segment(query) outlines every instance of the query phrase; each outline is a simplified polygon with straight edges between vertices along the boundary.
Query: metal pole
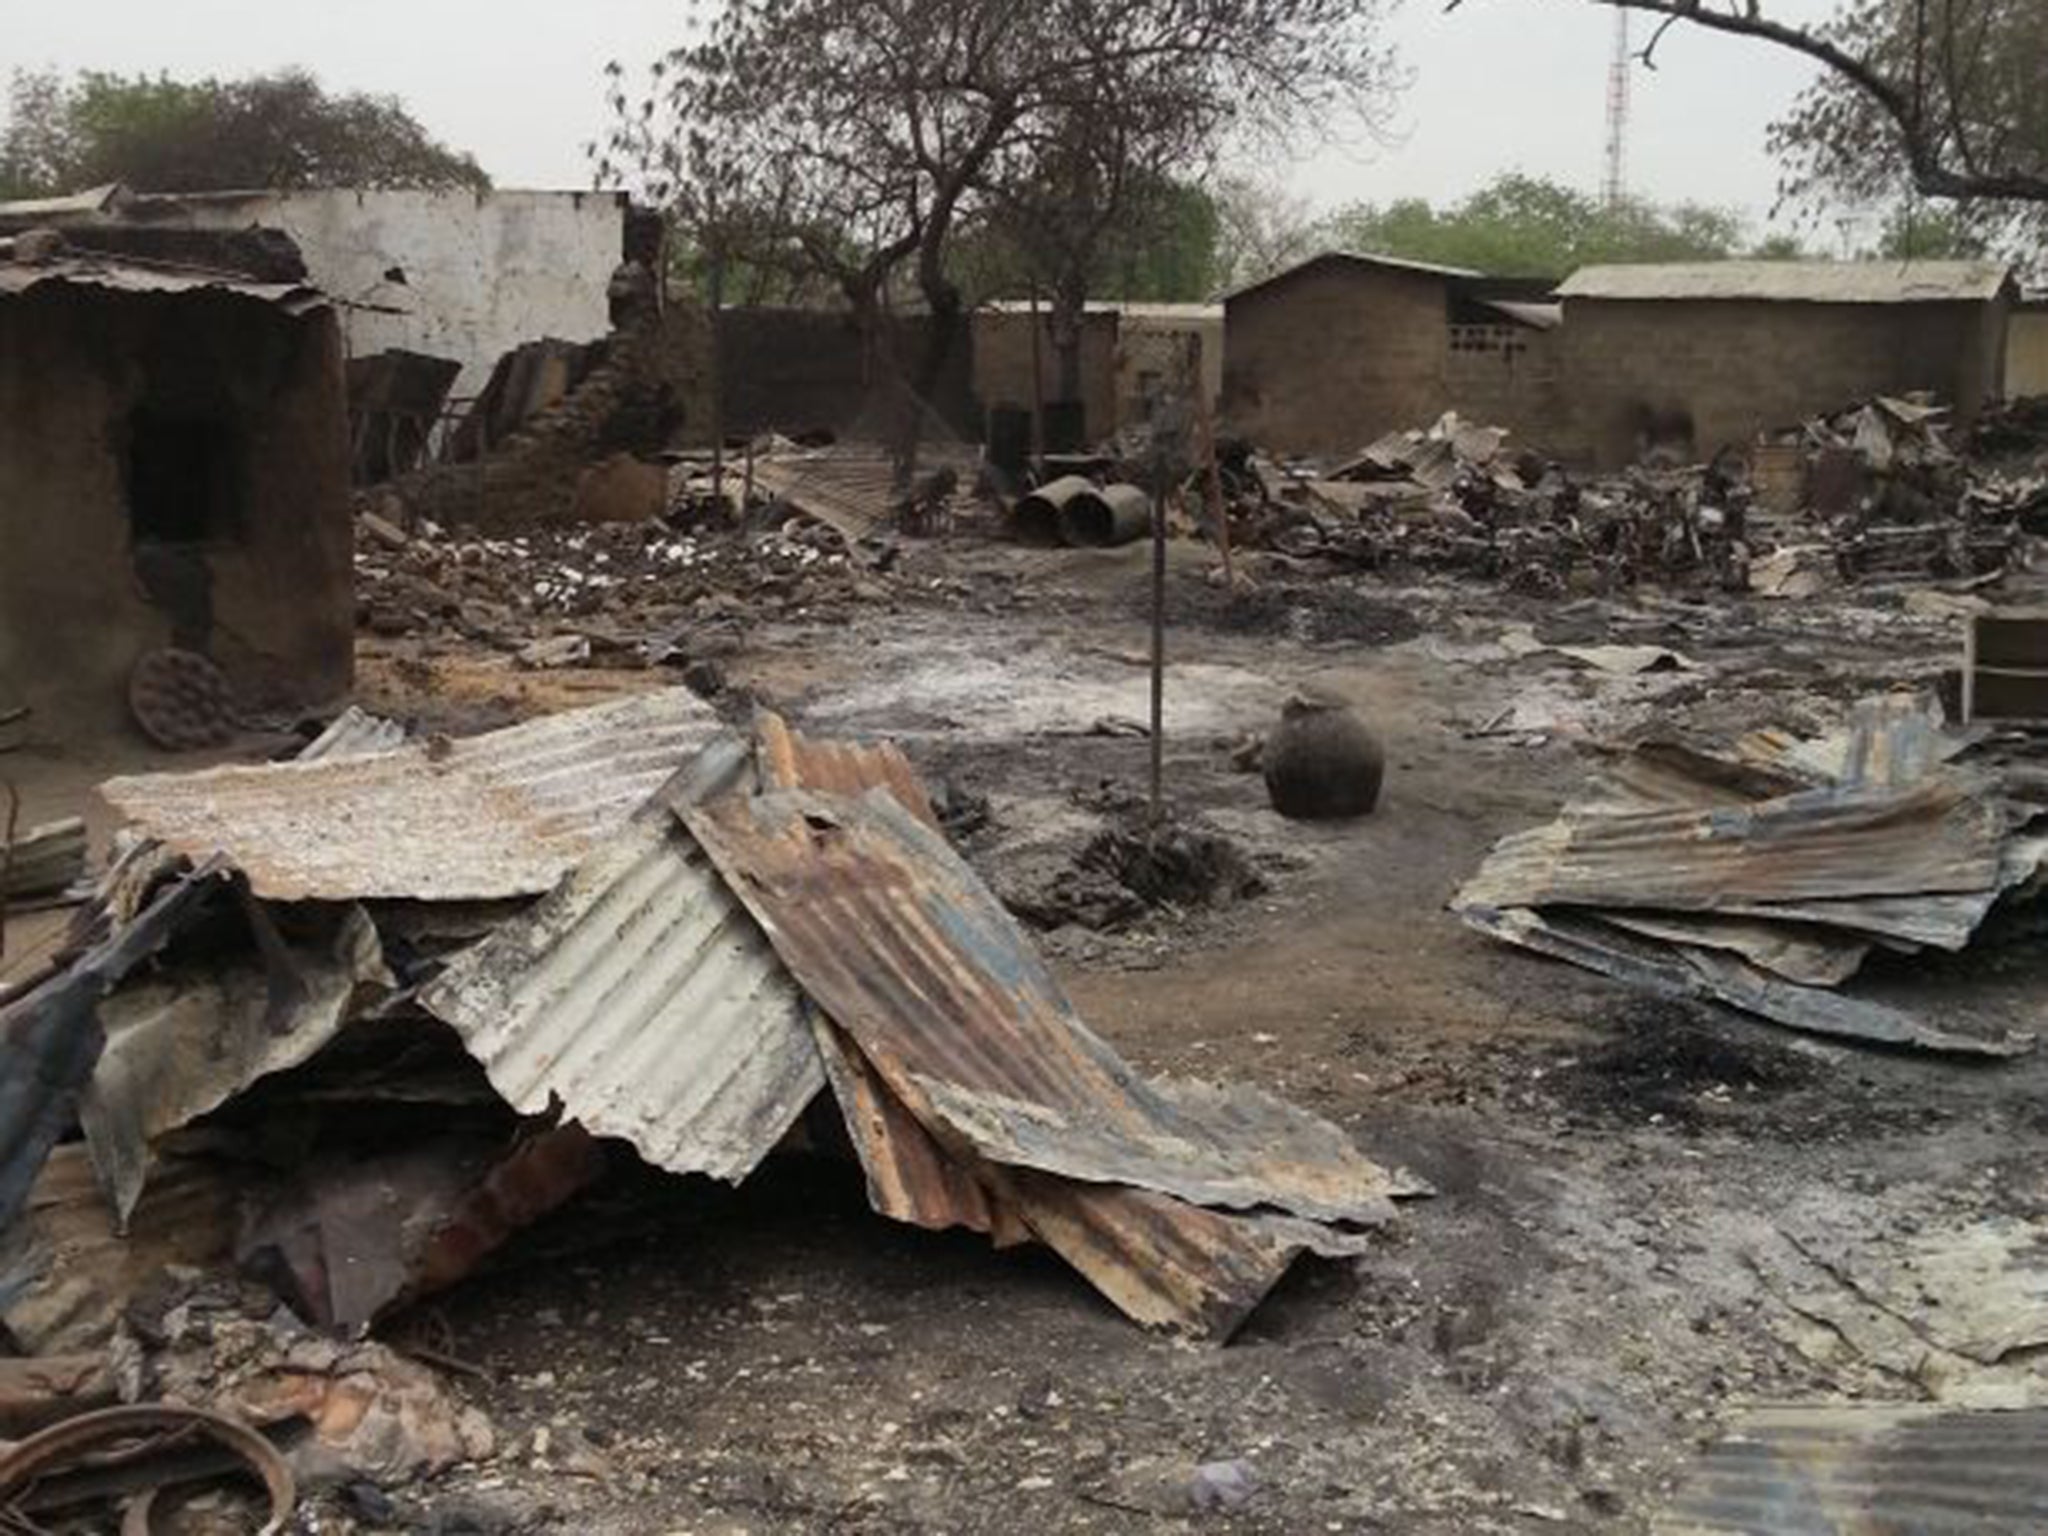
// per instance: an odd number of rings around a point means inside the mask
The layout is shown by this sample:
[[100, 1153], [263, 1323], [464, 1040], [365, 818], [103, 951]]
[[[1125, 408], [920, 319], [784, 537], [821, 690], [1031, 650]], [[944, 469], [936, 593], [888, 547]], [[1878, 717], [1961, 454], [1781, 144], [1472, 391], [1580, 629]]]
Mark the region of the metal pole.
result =
[[1043, 477], [1044, 471], [1045, 439], [1043, 417], [1045, 406], [1040, 328], [1041, 324], [1037, 286], [1034, 280], [1029, 293], [1029, 317], [1031, 348], [1032, 390], [1032, 430], [1031, 439], [1032, 469], [1034, 476]]
[[1163, 459], [1154, 472], [1152, 519], [1152, 567], [1150, 709], [1150, 791], [1149, 826], [1155, 836], [1163, 821], [1163, 715], [1165, 648], [1165, 602], [1167, 554], [1167, 473]]
[[710, 381], [709, 400], [711, 417], [713, 497], [717, 518], [724, 515], [725, 463], [725, 419], [723, 389], [723, 351], [721, 334], [725, 265], [722, 235], [715, 240], [709, 276], [709, 347]]

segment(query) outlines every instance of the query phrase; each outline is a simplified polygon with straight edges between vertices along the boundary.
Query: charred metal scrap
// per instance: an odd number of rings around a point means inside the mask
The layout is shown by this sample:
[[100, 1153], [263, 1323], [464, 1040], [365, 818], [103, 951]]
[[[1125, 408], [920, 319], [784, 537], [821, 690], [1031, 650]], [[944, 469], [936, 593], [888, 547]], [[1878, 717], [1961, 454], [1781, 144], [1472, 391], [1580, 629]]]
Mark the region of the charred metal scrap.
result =
[[1478, 931], [1656, 992], [1719, 1001], [1790, 1028], [1873, 1043], [1965, 1055], [2006, 1057], [2032, 1049], [2031, 1036], [1976, 1034], [1932, 1022], [1905, 1008], [1842, 990], [1873, 952], [1960, 951], [1996, 913], [2038, 897], [2048, 865], [2048, 826], [2028, 769], [1971, 760], [1984, 735], [1949, 732], [1937, 702], [1914, 694], [1864, 700], [1842, 731], [1812, 742], [1761, 732], [1721, 755], [1674, 743], [1645, 742], [1620, 757], [1591, 797], [1567, 807], [1557, 821], [1504, 838], [1453, 901], [1453, 910]]
[[1233, 540], [1360, 565], [1455, 572], [1537, 595], [1619, 590], [1650, 580], [1793, 598], [1858, 578], [1989, 578], [2017, 560], [2024, 537], [2048, 529], [2048, 432], [2012, 413], [1994, 418], [1971, 445], [1951, 445], [1946, 410], [1923, 399], [1881, 397], [1832, 417], [1815, 419], [1748, 454], [1727, 453], [1704, 465], [1649, 460], [1620, 474], [1583, 476], [1511, 443], [1507, 432], [1446, 416], [1427, 429], [1391, 433], [1343, 464], [1315, 471], [1252, 460], [1252, 474], [1225, 478], [1234, 504]]
[[[1355, 1253], [1419, 1183], [1367, 1160], [1337, 1128], [1254, 1089], [1146, 1080], [1083, 1024], [1013, 919], [944, 839], [918, 776], [895, 747], [809, 740], [766, 713], [742, 738], [686, 691], [670, 689], [462, 741], [403, 742], [383, 723], [352, 717], [293, 762], [110, 781], [104, 795], [129, 817], [128, 841], [80, 926], [94, 941], [0, 1018], [18, 1062], [5, 1114], [8, 1239], [0, 1251], [0, 1320], [53, 1349], [102, 1343], [140, 1276], [108, 1255], [176, 1241], [179, 1263], [238, 1268], [318, 1326], [351, 1336], [407, 1302], [457, 1282], [520, 1227], [575, 1200], [621, 1143], [654, 1168], [742, 1183], [816, 1104], [836, 1108], [879, 1214], [927, 1227], [968, 1226], [1003, 1244], [1042, 1241], [1141, 1324], [1227, 1337], [1302, 1252]], [[51, 1160], [50, 1147], [75, 1124], [85, 1141]], [[92, 1255], [93, 1284], [69, 1272]]]

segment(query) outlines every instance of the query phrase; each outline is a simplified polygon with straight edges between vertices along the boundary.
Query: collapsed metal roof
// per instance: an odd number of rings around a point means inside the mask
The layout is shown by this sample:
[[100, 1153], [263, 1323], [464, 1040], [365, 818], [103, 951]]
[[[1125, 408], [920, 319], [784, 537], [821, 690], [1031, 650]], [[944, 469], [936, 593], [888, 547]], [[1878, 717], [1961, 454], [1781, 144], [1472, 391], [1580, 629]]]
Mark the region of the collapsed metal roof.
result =
[[1224, 1091], [1199, 1084], [1161, 1085], [1140, 1077], [1082, 1022], [1014, 920], [944, 840], [884, 793], [852, 799], [796, 790], [684, 808], [687, 823], [805, 989], [913, 1110], [985, 1159], [1095, 1183], [1136, 1185], [1231, 1210], [1276, 1209], [1322, 1221], [1379, 1222], [1391, 1215], [1391, 1198], [1413, 1187], [1367, 1159], [1335, 1128], [1251, 1087]]
[[[773, 1149], [826, 1082], [800, 992], [754, 923], [680, 825], [666, 813], [640, 818], [595, 850], [541, 903], [456, 959], [421, 1001], [457, 1029], [500, 1093], [524, 1113], [545, 1114], [554, 1100], [594, 1134], [622, 1138], [657, 1167], [739, 1182]], [[744, 764], [735, 751], [727, 788]]]
[[681, 688], [648, 693], [459, 741], [436, 739], [350, 756], [112, 779], [101, 787], [103, 797], [142, 833], [194, 859], [222, 852], [246, 876], [255, 895], [274, 900], [385, 898], [455, 900], [538, 894], [549, 889], [607, 833], [615, 829], [721, 728], [713, 710]]
[[1994, 300], [2012, 281], [2012, 268], [2002, 263], [1974, 261], [1896, 261], [1870, 262], [1784, 261], [1716, 261], [1691, 263], [1595, 265], [1578, 270], [1556, 290], [1560, 300], [1746, 300], [1807, 303], [1884, 304]]

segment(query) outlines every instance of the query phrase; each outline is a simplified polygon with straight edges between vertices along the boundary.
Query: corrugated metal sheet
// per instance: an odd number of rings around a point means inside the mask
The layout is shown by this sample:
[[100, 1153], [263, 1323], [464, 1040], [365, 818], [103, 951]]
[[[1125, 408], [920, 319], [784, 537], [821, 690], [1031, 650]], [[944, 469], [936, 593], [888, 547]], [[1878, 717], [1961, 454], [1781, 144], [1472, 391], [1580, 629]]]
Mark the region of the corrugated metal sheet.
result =
[[792, 730], [779, 715], [763, 710], [755, 720], [757, 772], [760, 790], [805, 789], [856, 798], [876, 788], [888, 791], [905, 809], [936, 832], [940, 825], [920, 778], [900, 748], [892, 742], [819, 741]]
[[948, 1156], [861, 1055], [828, 1019], [815, 1021], [819, 1050], [842, 1117], [866, 1177], [870, 1205], [892, 1219], [934, 1230], [963, 1227], [992, 1234], [1002, 1224], [986, 1187], [989, 1171], [977, 1159]]
[[553, 1099], [595, 1135], [624, 1139], [656, 1167], [738, 1181], [758, 1165], [826, 1084], [800, 993], [754, 923], [681, 828], [667, 819], [637, 822], [592, 853], [548, 898], [454, 961], [423, 998], [426, 1007], [457, 1029], [507, 1102], [528, 1113], [545, 1113]]
[[1014, 920], [944, 840], [883, 793], [855, 801], [793, 790], [689, 808], [685, 819], [798, 980], [921, 1120], [938, 1123], [984, 1158], [1092, 1182], [1134, 1185], [1225, 1208], [1272, 1208], [1319, 1220], [1377, 1223], [1391, 1215], [1391, 1198], [1415, 1187], [1365, 1158], [1338, 1129], [1256, 1090], [1182, 1089], [1170, 1095], [1137, 1075], [1081, 1022]]
[[393, 749], [403, 744], [406, 738], [404, 727], [397, 722], [370, 714], [353, 704], [340, 714], [311, 742], [297, 754], [296, 760], [301, 762], [368, 755]]
[[544, 892], [638, 807], [720, 729], [713, 711], [681, 688], [634, 696], [460, 741], [426, 740], [371, 756], [218, 768], [187, 774], [118, 778], [103, 784], [101, 794], [148, 836], [196, 859], [220, 851], [246, 875], [256, 895], [275, 900], [385, 898], [482, 899]]
[[1677, 948], [1627, 934], [1594, 917], [1573, 912], [1464, 907], [1459, 914], [1468, 925], [1499, 940], [1556, 958], [1654, 993], [1727, 1003], [1789, 1028], [1864, 1042], [1962, 1055], [2010, 1057], [2032, 1049], [2031, 1036], [1977, 1037], [1946, 1030], [1896, 1008], [1816, 987], [1797, 986], [1772, 977], [1736, 957], [1693, 948]]
[[1815, 303], [1883, 304], [1993, 300], [2011, 279], [2011, 267], [2000, 263], [1971, 261], [1717, 261], [1696, 263], [1595, 265], [1578, 270], [1555, 291], [1561, 300], [1750, 300]]
[[1371, 1239], [1295, 1218], [1215, 1211], [1153, 1191], [1074, 1182], [1018, 1169], [997, 1169], [997, 1186], [1006, 1204], [1013, 1205], [1036, 1234], [1129, 1317], [1144, 1325], [1227, 1339], [1305, 1251], [1340, 1258], [1365, 1251]]
[[1568, 813], [1557, 822], [1503, 839], [1459, 898], [1461, 903], [1500, 907], [1564, 904], [1684, 910], [1727, 909], [1731, 903], [1979, 893], [1998, 886], [2005, 826], [2000, 808], [1965, 779], [1928, 779], [1904, 789], [1861, 787], [1811, 791], [1746, 805], [1691, 809]]
[[285, 944], [278, 973], [267, 968], [254, 949], [242, 957], [170, 967], [116, 990], [98, 1007], [106, 1042], [80, 1103], [79, 1116], [91, 1153], [119, 1221], [126, 1222], [144, 1189], [158, 1138], [219, 1107], [262, 1078], [308, 1060], [330, 1041], [359, 1006], [366, 987], [394, 984], [383, 963], [376, 929], [359, 907], [335, 913], [325, 932]]
[[0, 261], [0, 298], [22, 295], [44, 286], [84, 287], [127, 294], [172, 295], [211, 292], [257, 301], [297, 316], [329, 308], [329, 300], [319, 290], [305, 285], [264, 283], [219, 272], [93, 256], [76, 255], [41, 263]]
[[[641, 815], [590, 854], [548, 897], [454, 960], [423, 998], [423, 1005], [457, 1029], [500, 1093], [522, 1112], [544, 1114], [555, 1100], [591, 1133], [626, 1140], [651, 1164], [738, 1182], [769, 1153], [826, 1083], [801, 993], [754, 922], [671, 813]], [[659, 797], [670, 810], [741, 786], [751, 774], [745, 745], [730, 735], [715, 740]]]
[[1765, 971], [1804, 986], [1836, 986], [1854, 976], [1873, 945], [1811, 925], [1767, 921], [1715, 912], [1677, 913], [1616, 911], [1603, 914], [1608, 922], [1623, 929], [1668, 942], [1731, 951]]
[[1919, 1405], [1829, 1404], [1755, 1410], [1730, 1435], [1707, 1450], [1672, 1505], [1652, 1521], [1653, 1536], [1984, 1536], [2048, 1531], [2048, 1410], [1954, 1411]]

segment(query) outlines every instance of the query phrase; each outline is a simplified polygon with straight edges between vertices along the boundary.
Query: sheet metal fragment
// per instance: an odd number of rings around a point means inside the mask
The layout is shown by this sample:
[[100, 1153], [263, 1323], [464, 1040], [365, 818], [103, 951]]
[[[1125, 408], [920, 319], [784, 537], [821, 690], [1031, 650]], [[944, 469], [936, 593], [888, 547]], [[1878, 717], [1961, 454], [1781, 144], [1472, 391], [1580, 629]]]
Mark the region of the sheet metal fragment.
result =
[[[456, 1029], [509, 1103], [527, 1114], [546, 1114], [555, 1103], [595, 1135], [623, 1138], [656, 1167], [738, 1182], [774, 1148], [826, 1083], [800, 991], [754, 922], [682, 826], [668, 813], [637, 818], [594, 851], [531, 911], [455, 958], [422, 996], [422, 1005]], [[721, 779], [714, 774], [706, 784], [667, 787], [662, 796], [682, 805]], [[730, 784], [743, 761], [733, 756], [724, 781]]]
[[373, 990], [392, 986], [374, 926], [360, 907], [308, 914], [316, 929], [286, 944], [280, 967], [268, 967], [254, 955], [175, 966], [116, 990], [99, 1005], [106, 1042], [78, 1107], [90, 1152], [120, 1223], [126, 1222], [143, 1190], [157, 1140], [236, 1097], [262, 1078], [307, 1061], [330, 1042]]
[[1459, 912], [1465, 923], [1499, 940], [1551, 956], [1664, 996], [1725, 1002], [1781, 1025], [1810, 1033], [1953, 1055], [2004, 1058], [2033, 1050], [2032, 1035], [1984, 1037], [1947, 1031], [1898, 1009], [1821, 988], [1801, 987], [1774, 979], [1734, 957], [1697, 950], [1681, 950], [1629, 935], [1591, 916], [1568, 912], [1466, 907]]
[[618, 827], [721, 727], [710, 708], [683, 688], [632, 696], [460, 741], [435, 738], [369, 754], [109, 780], [100, 791], [139, 831], [195, 859], [222, 853], [245, 875], [256, 896], [275, 900], [392, 898], [485, 899], [545, 892], [608, 832]]
[[2048, 1526], [2048, 1410], [1961, 1411], [1916, 1404], [1828, 1403], [1764, 1408], [1746, 1414], [1726, 1436], [1706, 1450], [1671, 1505], [1652, 1519], [1652, 1536], [1906, 1536], [2033, 1532]]
[[924, 1103], [981, 1157], [1087, 1181], [1145, 1187], [1198, 1203], [1238, 1209], [1268, 1207], [1323, 1221], [1380, 1222], [1390, 1214], [1390, 1200], [1414, 1186], [1363, 1157], [1335, 1127], [1252, 1090], [1165, 1093], [1136, 1074], [1083, 1024], [1014, 920], [945, 841], [884, 793], [855, 801], [796, 790], [688, 808], [686, 821], [805, 989], [914, 1112]]

